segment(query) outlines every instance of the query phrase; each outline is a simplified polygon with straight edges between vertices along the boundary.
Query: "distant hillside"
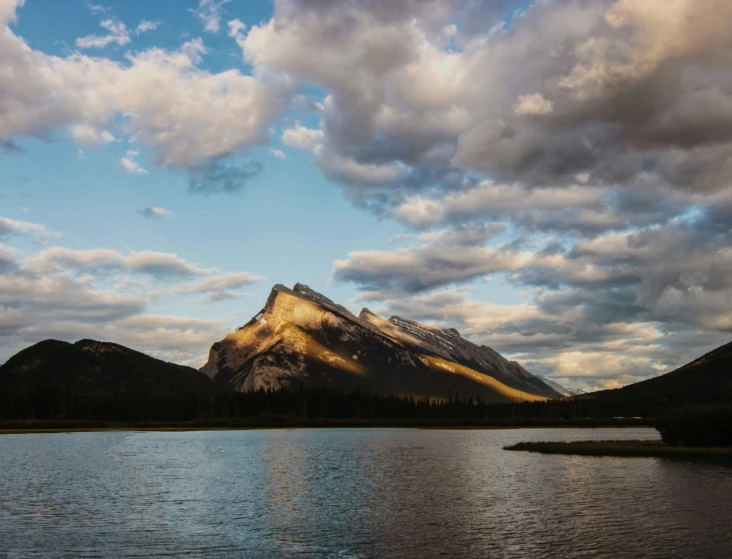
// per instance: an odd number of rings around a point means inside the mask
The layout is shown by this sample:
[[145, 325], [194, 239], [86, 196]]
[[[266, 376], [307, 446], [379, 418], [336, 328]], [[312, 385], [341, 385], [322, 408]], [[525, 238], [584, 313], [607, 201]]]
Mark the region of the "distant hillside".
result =
[[23, 417], [90, 416], [98, 419], [111, 418], [169, 418], [198, 415], [199, 408], [227, 391], [195, 369], [162, 361], [114, 343], [82, 340], [73, 344], [54, 340], [45, 340], [23, 350], [9, 359], [0, 369], [0, 417]]
[[509, 361], [489, 347], [476, 345], [462, 337], [457, 330], [437, 328], [395, 316], [387, 320], [364, 308], [358, 316], [304, 285], [296, 284], [293, 289], [275, 284], [263, 310], [237, 331], [212, 346], [208, 363], [201, 370], [219, 382], [242, 392], [293, 387], [341, 389], [346, 391], [358, 389], [381, 395], [394, 395], [446, 399], [457, 394], [490, 402], [538, 401], [561, 397], [558, 392], [515, 362]]
[[728, 343], [708, 353], [692, 362], [666, 374], [617, 389], [602, 391], [580, 396], [579, 400], [595, 400], [609, 409], [622, 407], [635, 415], [655, 415], [661, 411], [695, 404], [732, 403], [732, 343]]

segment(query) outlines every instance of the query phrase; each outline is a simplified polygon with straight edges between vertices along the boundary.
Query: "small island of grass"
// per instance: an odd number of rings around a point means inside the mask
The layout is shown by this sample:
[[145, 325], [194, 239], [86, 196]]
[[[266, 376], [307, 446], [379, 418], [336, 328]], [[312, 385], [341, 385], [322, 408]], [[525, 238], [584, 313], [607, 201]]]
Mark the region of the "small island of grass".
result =
[[687, 447], [667, 445], [660, 441], [648, 441], [640, 440], [618, 441], [609, 441], [548, 442], [523, 442], [505, 447], [505, 450], [528, 451], [549, 454], [580, 455], [587, 456], [640, 457], [659, 457], [693, 459], [709, 459], [732, 463], [732, 448], [716, 447]]
[[550, 454], [629, 457], [661, 457], [695, 459], [709, 459], [732, 463], [732, 405], [717, 405], [713, 406], [689, 406], [659, 419], [655, 425], [661, 437], [661, 441], [633, 440], [558, 442], [522, 442], [505, 448], [505, 450], [528, 451]]

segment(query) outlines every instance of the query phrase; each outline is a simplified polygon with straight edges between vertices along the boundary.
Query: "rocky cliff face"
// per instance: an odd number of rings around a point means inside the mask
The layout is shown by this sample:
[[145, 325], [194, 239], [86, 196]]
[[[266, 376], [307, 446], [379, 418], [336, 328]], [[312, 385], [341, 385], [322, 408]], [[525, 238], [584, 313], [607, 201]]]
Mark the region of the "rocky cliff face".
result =
[[514, 362], [510, 362], [488, 347], [475, 345], [461, 337], [457, 330], [435, 328], [397, 317], [386, 320], [364, 308], [358, 316], [304, 285], [296, 284], [292, 290], [279, 284], [274, 287], [264, 308], [243, 327], [212, 346], [208, 361], [202, 370], [209, 377], [243, 391], [282, 387], [304, 383], [311, 386], [327, 386], [349, 390], [358, 388], [376, 393], [447, 398], [450, 393], [483, 398], [489, 401], [535, 400], [560, 396], [558, 392]]

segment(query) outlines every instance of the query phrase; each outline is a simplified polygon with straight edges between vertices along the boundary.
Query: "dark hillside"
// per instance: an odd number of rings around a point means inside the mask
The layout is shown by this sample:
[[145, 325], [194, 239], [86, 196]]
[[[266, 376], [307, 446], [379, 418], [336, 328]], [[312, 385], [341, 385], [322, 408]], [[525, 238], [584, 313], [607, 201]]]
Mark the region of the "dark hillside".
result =
[[55, 340], [45, 340], [19, 352], [0, 367], [0, 417], [92, 417], [96, 419], [152, 418], [197, 417], [201, 408], [228, 391], [195, 369], [162, 361], [113, 343], [82, 340], [73, 344]]
[[617, 389], [597, 392], [581, 396], [575, 399], [596, 408], [597, 415], [624, 415], [653, 416], [689, 405], [701, 405], [732, 402], [732, 342], [710, 352], [692, 362], [666, 374]]

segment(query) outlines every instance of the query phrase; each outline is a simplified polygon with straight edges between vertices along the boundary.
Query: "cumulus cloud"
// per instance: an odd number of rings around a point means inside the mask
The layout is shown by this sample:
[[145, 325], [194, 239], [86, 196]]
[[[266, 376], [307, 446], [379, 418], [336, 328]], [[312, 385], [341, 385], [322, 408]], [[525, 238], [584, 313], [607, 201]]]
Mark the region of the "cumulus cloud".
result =
[[[595, 376], [609, 375], [614, 362], [626, 379], [655, 374], [681, 352], [667, 352], [664, 361], [643, 362], [641, 343], [623, 363], [611, 361], [622, 341], [632, 337], [663, 346], [662, 339], [704, 337], [704, 347], [723, 339], [731, 321], [725, 308], [730, 293], [724, 279], [731, 232], [727, 191], [732, 177], [732, 87], [729, 52], [732, 30], [723, 18], [731, 14], [715, 0], [636, 3], [629, 0], [550, 0], [530, 5], [506, 26], [498, 3], [448, 2], [318, 2], [279, 0], [273, 19], [252, 28], [242, 46], [246, 59], [257, 66], [318, 86], [326, 92], [320, 106], [316, 163], [325, 176], [341, 185], [354, 202], [401, 221], [428, 243], [390, 251], [360, 251], [334, 264], [334, 279], [355, 284], [367, 298], [402, 304], [446, 286], [465, 284], [498, 271], [532, 300], [535, 316], [490, 334], [524, 340], [508, 348], [554, 346], [557, 353], [541, 362], [569, 376], [587, 366]], [[513, 240], [486, 248], [490, 235], [474, 233], [473, 227], [501, 226]], [[582, 337], [582, 332], [597, 332], [593, 339]]]
[[294, 126], [283, 131], [281, 139], [284, 144], [299, 149], [316, 152], [321, 149], [324, 135], [323, 131], [318, 129], [313, 129], [302, 126], [298, 121]]
[[526, 95], [520, 96], [514, 108], [514, 113], [520, 115], [543, 115], [551, 113], [553, 110], [553, 104], [542, 96], [543, 95], [537, 93], [537, 94]]
[[451, 193], [441, 200], [440, 213], [443, 221], [457, 223], [476, 221], [509, 221], [521, 229], [533, 232], [556, 232], [568, 234], [595, 235], [610, 231], [664, 222], [685, 212], [698, 197], [661, 186], [657, 181], [641, 178], [634, 184], [615, 188], [592, 186], [575, 183], [559, 187], [554, 186], [530, 188], [521, 184], [497, 184], [491, 181], [484, 181], [474, 187]]
[[[566, 182], [579, 173], [586, 173], [590, 182], [609, 185], [630, 180], [650, 168], [671, 180], [670, 164], [660, 165], [682, 147], [674, 159], [682, 165], [687, 151], [730, 139], [728, 60], [729, 26], [720, 24], [728, 10], [714, 0], [679, 0], [671, 6], [655, 0], [639, 8], [629, 1], [583, 0], [537, 2], [515, 15], [509, 28], [501, 26], [501, 4], [460, 1], [424, 2], [310, 2], [279, 0], [272, 20], [253, 27], [241, 44], [246, 58], [258, 67], [320, 86], [327, 92], [321, 111], [323, 138], [319, 164], [323, 172], [350, 190], [371, 182], [360, 170], [363, 165], [381, 168], [402, 164], [420, 173], [456, 165], [470, 172], [487, 173], [502, 181], [527, 183]], [[726, 183], [687, 164], [686, 187], [719, 189]], [[721, 165], [729, 158], [712, 150], [706, 156]], [[330, 162], [349, 162], [332, 173]]]
[[[0, 94], [4, 100], [0, 115], [0, 140], [7, 142], [19, 137], [48, 138], [59, 132], [82, 144], [98, 144], [115, 140], [114, 129], [134, 137], [142, 145], [152, 149], [152, 159], [156, 165], [188, 171], [200, 169], [268, 142], [270, 124], [285, 106], [293, 92], [293, 85], [284, 78], [245, 75], [237, 70], [227, 70], [216, 74], [197, 68], [206, 49], [201, 39], [194, 39], [171, 51], [155, 48], [127, 54], [123, 63], [76, 53], [66, 57], [50, 56], [31, 48], [9, 28], [15, 17], [15, 3], [5, 1], [0, 22], [0, 50], [3, 54], [0, 70]], [[136, 173], [140, 169], [128, 155], [120, 165]], [[108, 39], [104, 36], [82, 44], [93, 46]], [[122, 27], [109, 24], [109, 28], [119, 31], [114, 37], [120, 37]]]
[[[466, 0], [276, 0], [273, 18], [248, 28], [235, 18], [225, 26], [253, 70], [250, 76], [233, 69], [215, 73], [199, 68], [208, 47], [198, 38], [170, 51], [157, 48], [127, 54], [123, 62], [76, 53], [62, 58], [34, 50], [11, 30], [19, 2], [0, 1], [0, 77], [0, 98], [0, 149], [12, 152], [18, 138], [66, 137], [84, 145], [97, 145], [130, 135], [150, 151], [150, 164], [186, 172], [190, 192], [233, 192], [262, 171], [260, 163], [241, 163], [251, 148], [268, 144], [275, 119], [289, 106], [310, 113], [307, 127], [295, 121], [282, 132], [282, 144], [311, 152], [317, 168], [356, 204], [403, 223], [415, 245], [394, 251], [357, 251], [335, 264], [334, 279], [354, 284], [366, 296], [434, 320], [464, 321], [471, 335], [518, 355], [528, 364], [561, 380], [591, 375], [614, 383], [650, 375], [722, 340], [730, 331], [729, 249], [732, 239], [732, 76], [730, 56], [732, 4], [711, 0], [544, 0], [526, 5]], [[529, 302], [509, 308], [473, 301], [459, 288], [497, 272]], [[220, 31], [225, 1], [201, 0], [194, 12], [208, 32]], [[89, 46], [118, 45], [131, 33], [102, 9], [106, 33], [91, 37]], [[223, 287], [210, 293], [212, 299], [236, 296], [238, 287]], [[481, 326], [477, 312], [505, 319]], [[3, 255], [6, 270], [19, 264]], [[611, 380], [613, 369], [625, 372]]]
[[441, 218], [442, 210], [440, 204], [432, 200], [417, 196], [405, 199], [395, 210], [395, 215], [401, 221], [415, 228], [420, 228], [433, 225], [439, 222]]

